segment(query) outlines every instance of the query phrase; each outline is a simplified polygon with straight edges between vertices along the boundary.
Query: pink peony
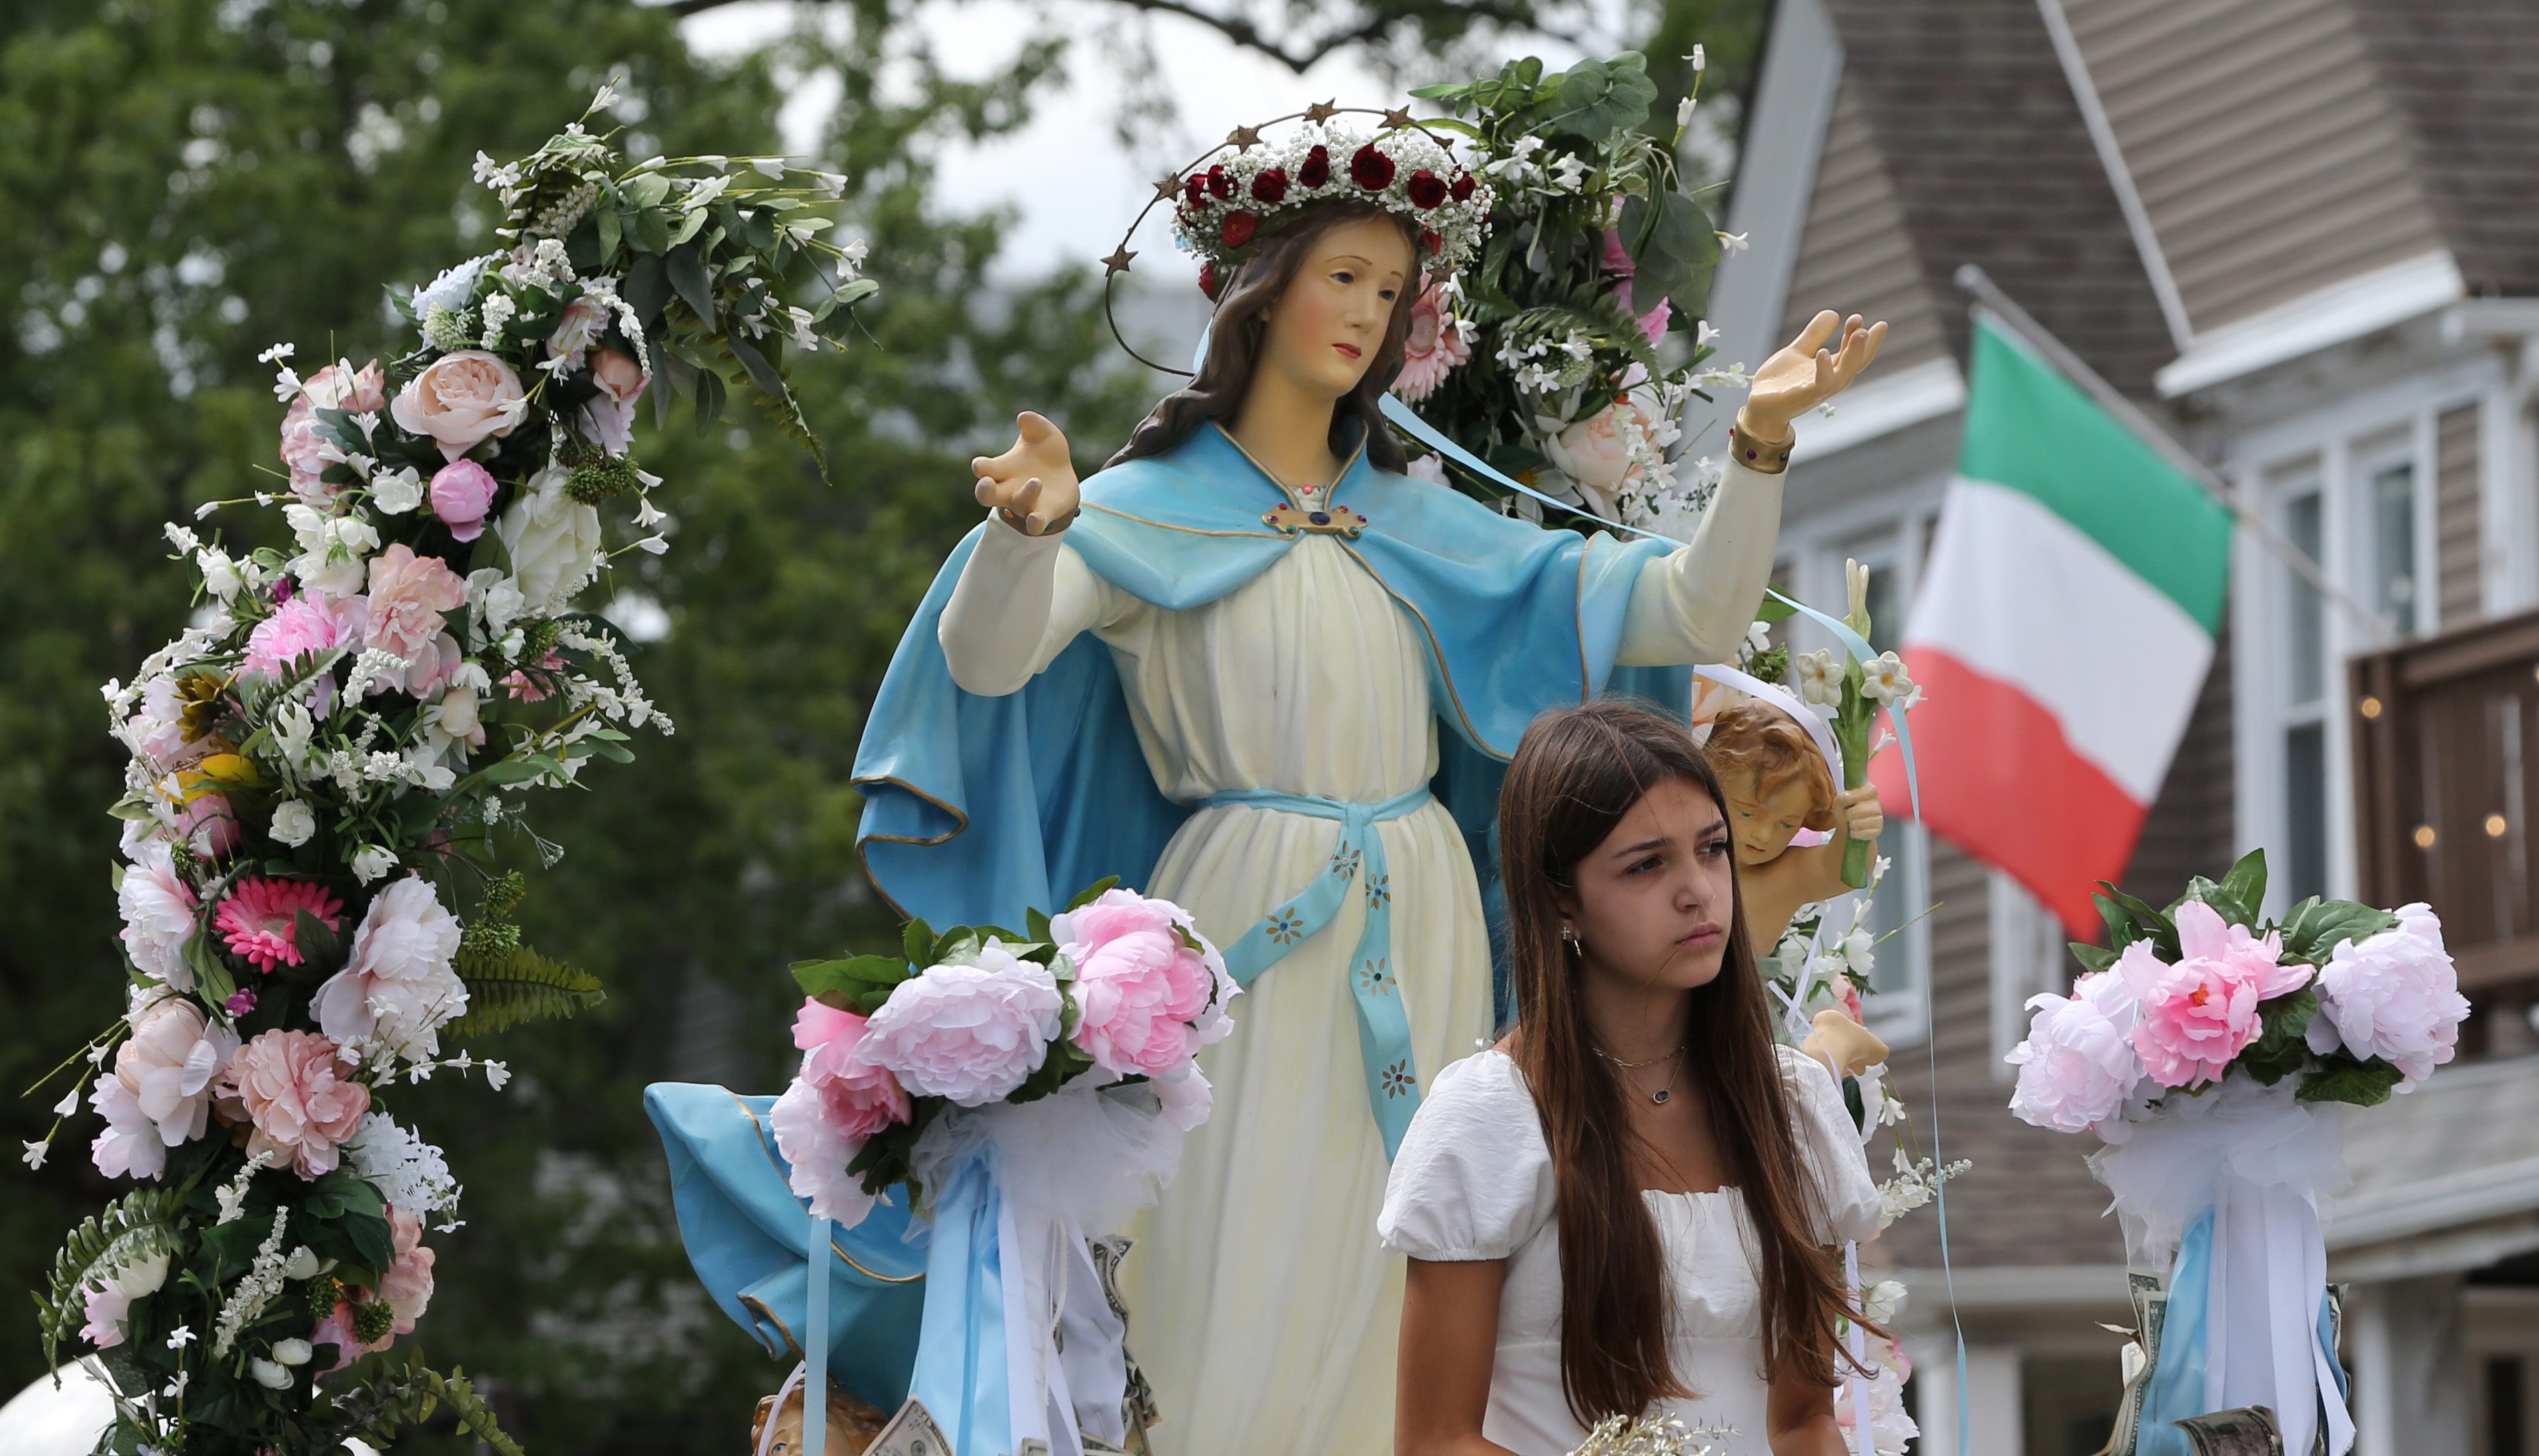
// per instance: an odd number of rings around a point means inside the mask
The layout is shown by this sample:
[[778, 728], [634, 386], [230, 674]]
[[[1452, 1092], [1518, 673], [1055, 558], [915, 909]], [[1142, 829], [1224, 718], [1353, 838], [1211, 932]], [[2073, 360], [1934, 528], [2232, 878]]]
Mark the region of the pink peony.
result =
[[2025, 1005], [2034, 1013], [2027, 1036], [2005, 1059], [2021, 1069], [2010, 1110], [2029, 1124], [2064, 1132], [2078, 1133], [2115, 1116], [2145, 1073], [2131, 1040], [2138, 1012], [2115, 973], [2104, 971], [2083, 975], [2070, 998], [2048, 993], [2031, 997]]
[[438, 558], [419, 558], [401, 542], [388, 547], [369, 562], [369, 609], [364, 635], [367, 646], [411, 661], [446, 629], [443, 615], [465, 605], [466, 585]]
[[131, 1012], [131, 1036], [118, 1047], [112, 1073], [100, 1078], [91, 1092], [91, 1103], [109, 1123], [92, 1145], [94, 1162], [107, 1176], [159, 1176], [165, 1166], [165, 1151], [201, 1136], [206, 1128], [216, 1083], [240, 1046], [236, 1034], [211, 1023], [195, 1002], [180, 996], [164, 994]]
[[972, 963], [934, 965], [895, 988], [886, 1004], [868, 1021], [857, 1053], [862, 1060], [892, 1072], [912, 1092], [974, 1107], [1002, 1099], [1045, 1062], [1048, 1046], [1060, 1035], [1064, 1002], [1049, 968], [1019, 960], [993, 940]]
[[223, 1113], [251, 1124], [248, 1153], [270, 1153], [309, 1180], [333, 1169], [339, 1161], [339, 1145], [353, 1135], [370, 1105], [370, 1089], [344, 1077], [338, 1044], [327, 1036], [278, 1028], [258, 1034], [237, 1051], [219, 1085]]
[[439, 1055], [437, 1028], [465, 1011], [468, 991], [451, 964], [462, 935], [459, 921], [441, 906], [429, 882], [411, 875], [394, 882], [374, 900], [356, 932], [347, 967], [319, 986], [309, 1009], [323, 1032], [348, 1046], [377, 1045], [414, 1061]]
[[1051, 934], [1076, 968], [1075, 994], [1082, 1012], [1073, 1038], [1102, 1070], [1116, 1076], [1159, 1076], [1187, 1060], [1199, 1047], [1194, 1022], [1209, 1009], [1218, 988], [1201, 953], [1184, 940], [1175, 906], [1115, 888], [1092, 903], [1053, 919]]
[[2397, 1091], [2406, 1092], [2430, 1076], [2434, 1067], [2452, 1060], [2459, 1025], [2470, 1013], [2469, 1003], [2458, 993], [2455, 967], [2443, 945], [2439, 919], [2421, 901], [2397, 909], [2400, 925], [2358, 943], [2349, 940], [2334, 947], [2329, 964], [2318, 969], [2321, 1008], [2308, 1026], [2308, 1045], [2322, 1055], [2342, 1045], [2358, 1058], [2381, 1057], [2397, 1066], [2405, 1077]]
[[830, 1094], [838, 1120], [849, 1135], [861, 1140], [892, 1123], [908, 1121], [912, 1111], [906, 1093], [890, 1074], [855, 1055], [868, 1025], [866, 1017], [834, 1008], [808, 996], [797, 1014], [792, 1034], [794, 1045], [804, 1052], [800, 1077]]
[[862, 1150], [864, 1138], [848, 1133], [846, 1124], [836, 1117], [823, 1090], [797, 1077], [771, 1108], [770, 1120], [780, 1152], [789, 1165], [789, 1186], [794, 1194], [807, 1200], [810, 1213], [851, 1228], [861, 1223], [877, 1200], [862, 1189], [860, 1177], [846, 1170]]
[[271, 678], [283, 678], [292, 663], [310, 654], [359, 643], [358, 626], [367, 608], [359, 597], [341, 603], [329, 599], [324, 593], [311, 590], [294, 594], [250, 632], [240, 671]]
[[472, 542], [480, 536], [499, 483], [477, 462], [461, 459], [446, 465], [431, 478], [429, 498], [434, 512], [459, 542]]
[[526, 413], [527, 404], [521, 382], [512, 366], [494, 354], [479, 350], [462, 350], [444, 355], [411, 380], [389, 405], [393, 422], [410, 433], [433, 438], [446, 459], [455, 461], [488, 437], [506, 436]]
[[649, 384], [650, 377], [633, 359], [613, 349], [595, 349], [590, 356], [591, 376], [601, 393], [583, 405], [581, 422], [583, 435], [611, 455], [622, 455], [630, 444], [637, 404]]
[[388, 1302], [396, 1318], [389, 1337], [374, 1348], [384, 1348], [397, 1335], [412, 1333], [426, 1313], [435, 1289], [433, 1272], [437, 1257], [435, 1251], [421, 1244], [422, 1224], [419, 1218], [400, 1209], [390, 1208], [387, 1216], [391, 1230], [394, 1262], [382, 1276], [376, 1296]]
[[196, 893], [173, 866], [171, 846], [161, 839], [141, 843], [133, 849], [134, 862], [124, 873], [117, 890], [118, 906], [126, 925], [120, 935], [133, 965], [145, 974], [181, 990], [191, 988], [195, 975], [185, 958], [185, 946], [195, 932]]
[[216, 911], [214, 921], [230, 951], [269, 973], [277, 964], [300, 965], [306, 958], [296, 944], [297, 915], [305, 910], [333, 930], [340, 928], [342, 903], [322, 887], [309, 882], [251, 878], [240, 881]]
[[1439, 284], [1430, 283], [1414, 302], [1402, 369], [1395, 379], [1392, 392], [1407, 402], [1425, 399], [1453, 369], [1469, 361], [1472, 346], [1463, 329], [1446, 327]]
[[2188, 900], [2174, 913], [2183, 957], [2174, 966], [2162, 963], [2143, 940], [2128, 946], [2112, 970], [2141, 1011], [2133, 1040], [2150, 1076], [2166, 1088], [2221, 1080], [2230, 1062], [2260, 1035], [2259, 1004], [2299, 988], [2312, 976], [2310, 966], [2279, 964], [2280, 935], [2271, 933], [2260, 942], [2243, 926], [2227, 925], [2217, 911], [2202, 901]]

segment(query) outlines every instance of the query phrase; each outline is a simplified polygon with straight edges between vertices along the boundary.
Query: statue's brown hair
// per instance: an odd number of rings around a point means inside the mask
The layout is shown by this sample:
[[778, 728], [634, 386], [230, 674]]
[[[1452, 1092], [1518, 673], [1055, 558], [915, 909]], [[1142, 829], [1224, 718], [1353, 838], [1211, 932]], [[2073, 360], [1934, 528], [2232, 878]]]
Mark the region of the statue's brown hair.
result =
[[1810, 810], [1802, 825], [1817, 831], [1829, 831], [1835, 827], [1838, 798], [1829, 763], [1805, 730], [1774, 705], [1752, 698], [1718, 713], [1705, 746], [1710, 762], [1720, 771], [1753, 773], [1757, 796], [1767, 796], [1792, 777], [1803, 777], [1810, 795]]
[[[1683, 780], [1726, 808], [1713, 766], [1680, 724], [1646, 707], [1610, 699], [1544, 714], [1528, 730], [1502, 782], [1499, 832], [1518, 1026], [1510, 1049], [1531, 1091], [1553, 1158], [1562, 1291], [1561, 1366], [1565, 1398], [1582, 1424], [1614, 1415], [1639, 1418], [1658, 1400], [1690, 1396], [1668, 1354], [1669, 1278], [1658, 1231], [1640, 1189], [1657, 1156], [1632, 1134], [1622, 1081], [1596, 1051], [1575, 959], [1562, 948], [1558, 902], [1580, 864], [1654, 785]], [[1838, 1321], [1848, 1313], [1838, 1264], [1822, 1240], [1828, 1225], [1822, 1194], [1798, 1146], [1793, 1089], [1786, 1085], [1744, 917], [1741, 895], [1719, 975], [1685, 994], [1690, 1003], [1687, 1075], [1700, 1083], [1712, 1132], [1753, 1227], [1767, 1367], [1771, 1378], [1834, 1385]]]
[[1369, 218], [1385, 218], [1400, 225], [1414, 264], [1397, 298], [1382, 343], [1356, 388], [1339, 401], [1334, 412], [1329, 447], [1345, 460], [1363, 435], [1370, 463], [1398, 474], [1407, 467], [1407, 455], [1381, 416], [1380, 402], [1403, 366], [1413, 305], [1423, 285], [1416, 261], [1421, 255], [1417, 231], [1411, 223], [1370, 201], [1339, 199], [1310, 205], [1282, 228], [1262, 233], [1256, 250], [1221, 284], [1208, 331], [1206, 354], [1193, 382], [1159, 402], [1106, 466], [1169, 452], [1208, 420], [1231, 424], [1252, 384], [1270, 309], [1297, 275], [1321, 236], [1336, 228]]

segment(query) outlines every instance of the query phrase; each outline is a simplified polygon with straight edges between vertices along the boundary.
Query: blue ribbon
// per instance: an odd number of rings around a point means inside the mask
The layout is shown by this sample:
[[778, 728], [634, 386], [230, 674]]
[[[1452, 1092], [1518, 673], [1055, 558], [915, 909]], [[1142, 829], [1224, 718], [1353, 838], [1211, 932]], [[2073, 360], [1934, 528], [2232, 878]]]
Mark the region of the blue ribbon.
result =
[[1404, 817], [1432, 801], [1425, 785], [1396, 798], [1372, 805], [1265, 789], [1225, 791], [1208, 796], [1200, 808], [1241, 805], [1340, 822], [1341, 829], [1323, 874], [1260, 920], [1222, 953], [1231, 976], [1244, 987], [1334, 919], [1353, 882], [1361, 884], [1367, 909], [1363, 929], [1348, 962], [1370, 1107], [1382, 1133], [1388, 1160], [1394, 1156], [1421, 1099], [1408, 1026], [1391, 954], [1389, 872], [1382, 838], [1373, 826]]
[[968, 1160], [934, 1196], [924, 1314], [911, 1392], [936, 1420], [953, 1443], [954, 1456], [1000, 1456], [1011, 1449], [1007, 1356], [999, 1231], [1000, 1196], [983, 1154]]
[[[1394, 426], [1472, 472], [1492, 483], [1603, 526], [1682, 547], [1686, 544], [1665, 534], [1610, 520], [1547, 495], [1495, 469], [1417, 416], [1408, 405], [1388, 392], [1379, 403], [1384, 416]], [[1968, 1381], [1964, 1337], [1957, 1316], [1949, 1247], [1946, 1179], [1936, 1185], [1936, 1210], [1944, 1273], [1956, 1335], [1958, 1456], [1967, 1456], [1970, 1446], [1970, 1427], [1966, 1411]], [[1867, 663], [1878, 655], [1861, 634], [1842, 622], [1768, 587], [1765, 594], [1829, 630], [1857, 662]], [[1888, 709], [1906, 778], [1908, 812], [1918, 819], [1918, 777], [1906, 709], [1890, 704]], [[1938, 1087], [1935, 1030], [1931, 1023], [1933, 997], [1925, 994], [1925, 1042], [1934, 1089]], [[1936, 1097], [1930, 1111], [1933, 1157], [1938, 1169], [1948, 1166], [1941, 1143], [1940, 1112]]]

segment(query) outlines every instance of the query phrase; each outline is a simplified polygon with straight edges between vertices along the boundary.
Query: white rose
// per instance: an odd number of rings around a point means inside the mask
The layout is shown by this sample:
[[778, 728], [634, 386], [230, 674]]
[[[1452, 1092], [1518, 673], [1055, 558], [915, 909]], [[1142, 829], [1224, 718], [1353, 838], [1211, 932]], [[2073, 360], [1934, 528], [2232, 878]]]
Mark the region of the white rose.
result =
[[578, 592], [595, 573], [601, 559], [602, 543], [599, 516], [594, 508], [573, 500], [564, 488], [568, 472], [552, 466], [538, 473], [502, 517], [496, 530], [512, 560], [514, 585], [531, 611], [550, 607]]
[[375, 502], [383, 513], [401, 514], [414, 510], [423, 500], [425, 485], [419, 473], [413, 467], [403, 467], [395, 471], [376, 474], [370, 483]]
[[290, 1388], [294, 1378], [289, 1369], [280, 1364], [268, 1359], [257, 1357], [249, 1360], [249, 1369], [253, 1379], [258, 1383], [270, 1389], [280, 1390]]
[[395, 867], [396, 857], [385, 849], [377, 846], [365, 846], [356, 853], [351, 862], [351, 867], [360, 883], [367, 884], [376, 881]]
[[455, 461], [488, 437], [506, 436], [524, 415], [527, 403], [520, 379], [512, 366], [497, 356], [479, 349], [448, 353], [422, 371], [390, 402], [389, 411], [396, 424], [410, 433], [432, 437], [446, 459]]
[[[272, 1348], [272, 1357], [278, 1363], [288, 1367], [308, 1363], [313, 1353], [309, 1342], [299, 1339], [286, 1339], [276, 1342]], [[318, 1271], [316, 1261], [311, 1257], [306, 1274], [291, 1272], [298, 1268], [298, 1254], [294, 1254], [294, 1263], [286, 1268], [286, 1278], [305, 1279], [313, 1277]], [[305, 1248], [298, 1253], [309, 1252]]]
[[482, 742], [482, 729], [479, 716], [479, 700], [474, 691], [458, 686], [445, 693], [439, 705], [438, 716], [441, 729], [453, 739], [477, 744]]
[[215, 548], [204, 548], [196, 554], [196, 563], [204, 578], [206, 589], [225, 603], [235, 597], [241, 588], [242, 583], [236, 565], [225, 553]]
[[277, 842], [294, 847], [305, 844], [315, 832], [316, 823], [313, 812], [306, 802], [288, 799], [274, 810], [268, 832]]

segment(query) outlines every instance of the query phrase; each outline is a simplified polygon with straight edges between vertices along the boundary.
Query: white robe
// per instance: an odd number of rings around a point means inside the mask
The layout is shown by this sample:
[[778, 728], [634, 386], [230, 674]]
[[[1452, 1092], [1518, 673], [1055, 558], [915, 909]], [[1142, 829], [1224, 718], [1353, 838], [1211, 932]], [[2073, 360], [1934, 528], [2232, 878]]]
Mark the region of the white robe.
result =
[[[1234, 1006], [1235, 1031], [1200, 1058], [1216, 1092], [1212, 1117], [1189, 1139], [1181, 1168], [1122, 1269], [1132, 1350], [1153, 1385], [1164, 1422], [1149, 1434], [1158, 1456], [1280, 1456], [1390, 1451], [1404, 1260], [1384, 1250], [1374, 1228], [1389, 1177], [1385, 1147], [1367, 1101], [1347, 961], [1364, 922], [1364, 900], [1351, 893], [1333, 921], [1261, 975]], [[1267, 789], [1362, 803], [1388, 800], [1425, 785], [1438, 764], [1425, 643], [1416, 623], [1334, 537], [1308, 534], [1267, 570], [1221, 599], [1182, 612], [1155, 608], [1103, 581], [1058, 536], [1032, 539], [991, 521], [946, 607], [938, 635], [956, 683], [989, 696], [1015, 692], [1086, 629], [1110, 645], [1145, 760], [1166, 797], [1189, 804], [1220, 790]], [[1492, 972], [1474, 867], [1453, 816], [1436, 802], [1379, 826], [1393, 888], [1392, 954], [1422, 1085], [1492, 1032]], [[1629, 666], [1730, 659], [1769, 575], [1780, 511], [1780, 479], [1732, 466], [1692, 547], [1650, 563], [1633, 588], [1619, 661]], [[1223, 947], [1323, 871], [1341, 826], [1273, 809], [1229, 806], [1200, 811], [1176, 833], [1142, 892], [1184, 905], [1211, 941]]]

